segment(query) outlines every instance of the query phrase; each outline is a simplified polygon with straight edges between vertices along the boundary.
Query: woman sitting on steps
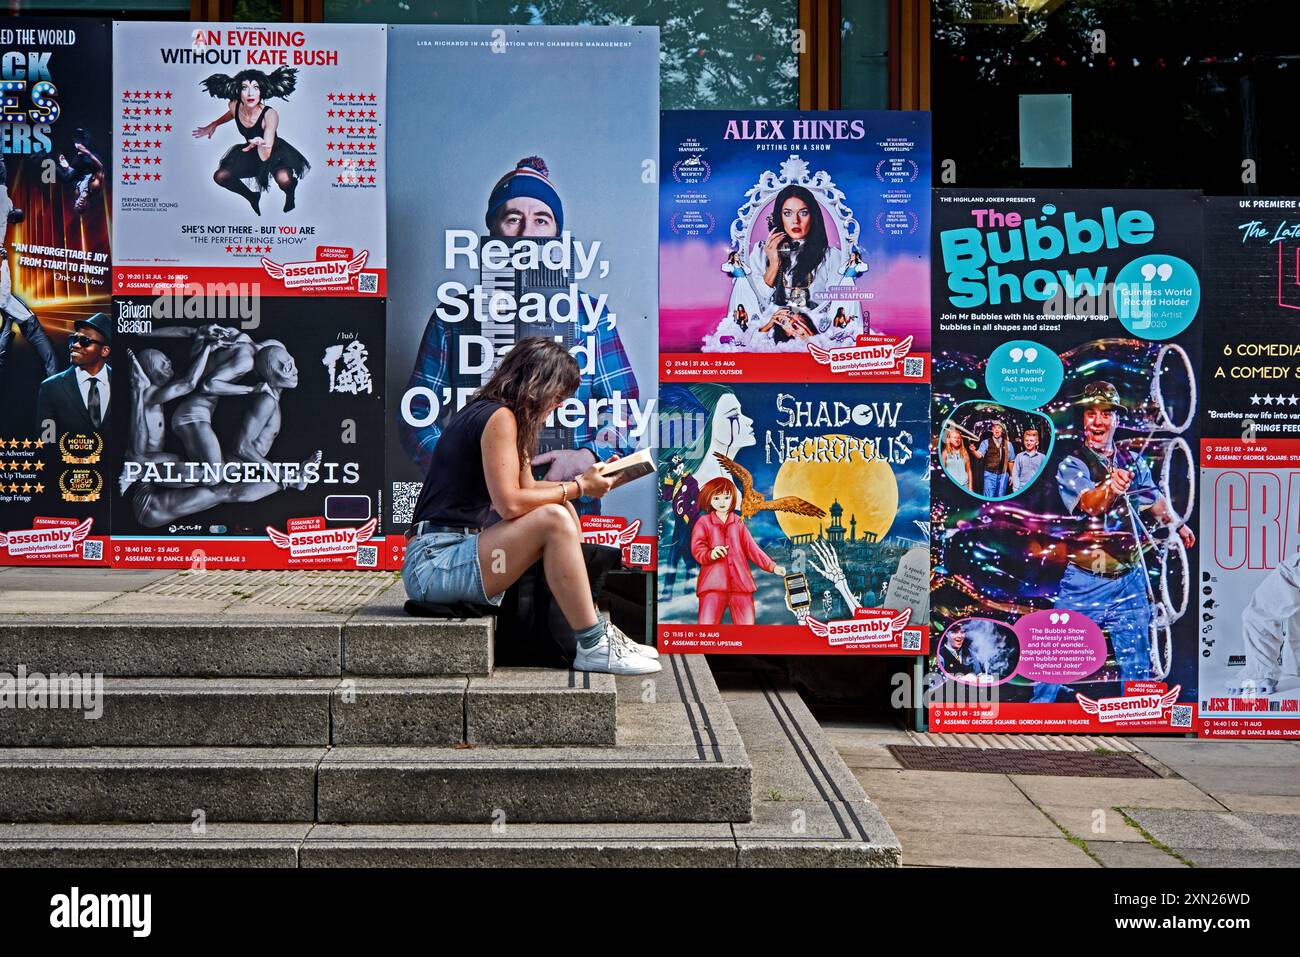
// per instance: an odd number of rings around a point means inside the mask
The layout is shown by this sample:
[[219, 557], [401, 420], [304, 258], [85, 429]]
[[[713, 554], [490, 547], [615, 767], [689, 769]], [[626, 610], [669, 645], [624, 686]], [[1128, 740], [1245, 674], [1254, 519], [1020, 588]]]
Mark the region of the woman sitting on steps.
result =
[[[408, 538], [402, 577], [411, 600], [445, 604], [460, 602], [500, 604], [505, 592], [540, 556], [547, 585], [578, 640], [573, 669], [617, 674], [650, 674], [661, 670], [656, 649], [635, 643], [600, 615], [594, 604], [582, 550], [579, 517], [570, 502], [582, 496], [603, 497], [616, 483], [603, 475], [599, 460], [574, 478], [560, 483], [535, 481], [529, 457], [545, 419], [579, 387], [579, 365], [563, 346], [543, 337], [526, 337], [511, 349], [497, 370], [462, 409], [450, 417], [434, 449], [429, 472], [417, 502]], [[489, 513], [494, 511], [501, 519], [489, 525]]]

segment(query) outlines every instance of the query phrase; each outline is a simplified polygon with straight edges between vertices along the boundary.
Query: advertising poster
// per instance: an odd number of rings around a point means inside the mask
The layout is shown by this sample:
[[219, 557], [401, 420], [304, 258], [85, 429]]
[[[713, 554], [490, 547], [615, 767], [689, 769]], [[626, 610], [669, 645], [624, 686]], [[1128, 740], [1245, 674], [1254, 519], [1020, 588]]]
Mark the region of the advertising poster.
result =
[[1198, 648], [1194, 589], [1199, 561], [1196, 446], [1200, 359], [1202, 198], [1190, 191], [936, 190], [935, 199], [934, 343], [932, 465], [934, 681], [929, 693], [931, 731], [1190, 733], [1196, 725]]
[[928, 394], [926, 389], [903, 385], [729, 383], [691, 382], [661, 383], [658, 648], [672, 653], [915, 654], [928, 650]]
[[5, 122], [0, 123], [0, 328], [0, 565], [102, 565], [109, 528], [107, 456], [110, 366], [114, 361], [108, 316], [111, 291], [111, 219], [113, 190], [110, 115], [111, 45], [108, 20], [9, 17], [0, 24], [0, 94]]
[[[389, 165], [402, 190], [389, 192], [388, 416], [387, 461], [391, 486], [387, 564], [400, 567], [406, 529], [444, 424], [488, 378], [519, 337], [544, 335], [564, 344], [579, 362], [582, 384], [546, 423], [534, 461], [536, 478], [567, 481], [595, 460], [652, 447], [656, 386], [656, 234], [658, 130], [658, 36], [656, 28], [433, 26], [389, 27]], [[655, 480], [647, 475], [597, 500], [576, 501], [588, 540], [621, 546], [628, 565], [654, 568]], [[436, 122], [431, 121], [429, 77], [437, 77]]]
[[661, 130], [660, 277], [660, 377], [662, 381], [743, 379], [770, 382], [927, 382], [930, 345], [929, 290], [930, 125], [928, 113], [847, 111], [802, 112], [664, 111]]
[[262, 295], [383, 296], [385, 289], [385, 27], [381, 25], [257, 24], [122, 21], [114, 24], [115, 65], [112, 90], [117, 205], [114, 292], [123, 296], [149, 295], [159, 286], [195, 288], [207, 284], [256, 284]]
[[1300, 336], [1300, 230], [1300, 198], [1216, 198], [1207, 200], [1206, 237], [1205, 403], [1201, 447], [1201, 507], [1202, 571], [1198, 589], [1200, 622], [1199, 734], [1206, 737], [1300, 738]]
[[[112, 381], [113, 442], [118, 455], [112, 483], [112, 563], [120, 567], [317, 568], [381, 568], [384, 303], [284, 296], [250, 301], [209, 297], [200, 305], [179, 295], [114, 299], [118, 361]], [[188, 317], [195, 312], [233, 317], [215, 321]]]

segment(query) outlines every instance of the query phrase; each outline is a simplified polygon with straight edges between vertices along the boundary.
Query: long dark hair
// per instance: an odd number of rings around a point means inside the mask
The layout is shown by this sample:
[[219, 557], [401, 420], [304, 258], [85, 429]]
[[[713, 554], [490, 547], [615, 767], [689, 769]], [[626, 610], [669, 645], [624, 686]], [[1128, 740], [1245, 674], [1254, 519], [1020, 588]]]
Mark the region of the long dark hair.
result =
[[512, 347], [490, 378], [472, 397], [470, 401], [493, 400], [500, 402], [514, 413], [517, 421], [518, 450], [521, 461], [529, 457], [536, 446], [541, 428], [557, 396], [571, 396], [581, 383], [578, 361], [560, 344], [542, 336], [527, 336]]
[[[810, 288], [812, 277], [828, 253], [828, 240], [821, 208], [811, 191], [800, 185], [789, 185], [778, 193], [774, 202], [774, 216], [779, 230], [783, 224], [782, 213], [785, 202], [792, 197], [801, 200], [809, 209], [809, 228], [807, 237], [803, 242], [795, 262], [792, 278], [793, 286]], [[772, 301], [779, 305], [787, 304], [787, 292], [784, 279], [785, 273], [790, 267], [789, 252], [780, 252], [780, 270]]]
[[258, 85], [261, 102], [274, 98], [288, 99], [296, 87], [297, 68], [281, 67], [269, 74], [257, 69], [246, 69], [232, 76], [220, 73], [211, 75], [200, 83], [211, 96], [226, 100], [238, 100], [240, 96], [240, 87], [244, 80], [254, 80]]

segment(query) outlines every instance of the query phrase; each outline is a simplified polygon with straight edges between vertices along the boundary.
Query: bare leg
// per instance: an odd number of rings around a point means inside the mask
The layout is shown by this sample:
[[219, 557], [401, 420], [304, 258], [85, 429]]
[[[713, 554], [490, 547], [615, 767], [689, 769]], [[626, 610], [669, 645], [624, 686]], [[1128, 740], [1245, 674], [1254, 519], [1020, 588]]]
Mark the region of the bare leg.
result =
[[[201, 421], [173, 424], [173, 430], [184, 446], [189, 461], [212, 464], [219, 470], [224, 462], [224, 458], [220, 443], [210, 423]], [[218, 477], [215, 481], [202, 483], [208, 485], [216, 485], [221, 481]]]
[[597, 622], [596, 610], [591, 599], [591, 589], [582, 552], [578, 525], [573, 508], [556, 503], [541, 506], [514, 520], [503, 521], [485, 530], [478, 537], [478, 558], [486, 592], [490, 596], [502, 592], [517, 580], [541, 556], [546, 580], [570, 627], [577, 631], [593, 627]]

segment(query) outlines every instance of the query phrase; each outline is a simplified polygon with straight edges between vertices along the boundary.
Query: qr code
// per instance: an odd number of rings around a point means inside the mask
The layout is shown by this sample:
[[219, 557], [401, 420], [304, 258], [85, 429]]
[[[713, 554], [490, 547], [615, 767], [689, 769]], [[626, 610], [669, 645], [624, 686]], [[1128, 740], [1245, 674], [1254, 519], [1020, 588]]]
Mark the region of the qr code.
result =
[[924, 376], [925, 363], [923, 357], [906, 357], [903, 361], [903, 373], [904, 377], [919, 378]]
[[358, 567], [368, 567], [372, 568], [377, 567], [378, 561], [378, 547], [371, 545], [361, 545], [357, 547], [356, 563]]
[[392, 523], [396, 525], [412, 523], [414, 511], [422, 485], [418, 482], [394, 482], [391, 511]]
[[649, 566], [651, 559], [651, 546], [647, 543], [633, 543], [628, 546], [629, 557], [628, 564], [636, 566]]
[[357, 288], [359, 293], [376, 293], [378, 290], [378, 273], [360, 273], [357, 280], [358, 284]]
[[901, 650], [906, 651], [920, 651], [922, 634], [919, 630], [907, 629], [902, 632], [901, 643]]
[[1171, 708], [1170, 721], [1171, 727], [1182, 728], [1192, 728], [1193, 708], [1191, 705], [1173, 705]]
[[82, 559], [86, 561], [101, 561], [103, 558], [103, 542], [98, 540], [86, 540], [82, 542]]

